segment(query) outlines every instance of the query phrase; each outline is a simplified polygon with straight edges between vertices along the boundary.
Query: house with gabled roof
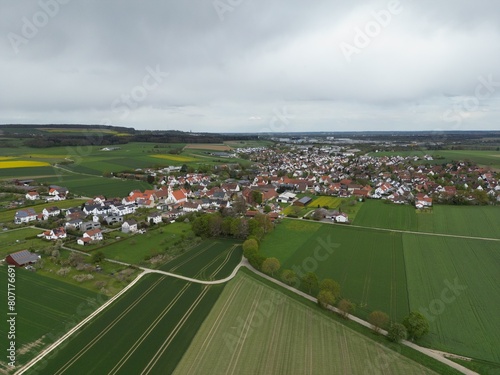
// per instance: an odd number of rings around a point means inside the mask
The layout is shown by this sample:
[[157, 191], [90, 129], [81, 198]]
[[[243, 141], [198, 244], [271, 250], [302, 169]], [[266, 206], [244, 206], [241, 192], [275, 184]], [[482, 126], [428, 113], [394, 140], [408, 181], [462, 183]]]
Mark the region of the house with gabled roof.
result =
[[38, 192], [34, 191], [28, 191], [30, 192], [26, 193], [25, 198], [32, 201], [40, 199], [40, 196]]
[[15, 213], [14, 220], [15, 224], [28, 223], [28, 222], [37, 220], [37, 215], [34, 209], [32, 208], [25, 208], [27, 209], [22, 209], [18, 211]]
[[138, 231], [138, 225], [137, 221], [133, 219], [129, 219], [129, 220], [124, 221], [121, 227], [121, 231], [124, 233], [134, 233]]
[[43, 237], [48, 240], [54, 240], [63, 239], [67, 237], [66, 231], [64, 227], [60, 227], [54, 229], [43, 232]]
[[32, 264], [36, 263], [41, 258], [40, 255], [34, 254], [27, 250], [23, 250], [8, 255], [5, 259], [8, 264], [14, 265], [18, 267], [23, 267]]
[[97, 228], [95, 229], [89, 230], [83, 233], [83, 236], [76, 241], [80, 245], [84, 245], [89, 244], [92, 242], [99, 241], [103, 240], [103, 236], [101, 230]]

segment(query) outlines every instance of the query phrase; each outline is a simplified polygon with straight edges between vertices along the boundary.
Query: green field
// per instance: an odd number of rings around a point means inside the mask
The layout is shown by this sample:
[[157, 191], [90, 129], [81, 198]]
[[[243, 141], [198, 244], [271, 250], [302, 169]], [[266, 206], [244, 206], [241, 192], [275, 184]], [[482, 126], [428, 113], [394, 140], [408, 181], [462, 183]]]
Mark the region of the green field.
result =
[[42, 230], [31, 228], [25, 228], [21, 229], [2, 232], [0, 232], [0, 258], [3, 258], [9, 254], [18, 251], [25, 250], [31, 248], [34, 250], [38, 250], [52, 245], [52, 243], [48, 241], [44, 241], [38, 238], [31, 238], [39, 234], [43, 231]]
[[190, 225], [183, 223], [173, 223], [156, 229], [150, 230], [145, 234], [131, 236], [113, 244], [98, 249], [103, 252], [107, 258], [133, 264], [144, 264], [146, 257], [150, 257], [163, 251], [168, 247], [175, 247], [177, 242], [183, 240], [191, 231]]
[[287, 219], [280, 223], [273, 232], [262, 241], [261, 252], [265, 257], [276, 257], [280, 260], [282, 269], [297, 269], [296, 273], [315, 272], [320, 280], [324, 278], [333, 278], [340, 283], [343, 297], [347, 298], [357, 304], [356, 314], [364, 318], [372, 311], [377, 310], [385, 311], [395, 320], [400, 320], [409, 313], [409, 309], [401, 234], [353, 228], [344, 226], [325, 224], [307, 221]]
[[[370, 311], [381, 310], [386, 312], [395, 320], [400, 321], [410, 311], [431, 307], [440, 314], [431, 314], [431, 332], [421, 341], [424, 345], [441, 350], [489, 361], [500, 363], [500, 356], [495, 348], [500, 347], [500, 326], [496, 314], [500, 301], [500, 275], [498, 271], [500, 264], [500, 243], [496, 241], [479, 240], [384, 231], [316, 223], [299, 220], [285, 220], [262, 242], [261, 251], [266, 257], [275, 256], [281, 261], [282, 269], [292, 269], [315, 272], [319, 279], [330, 277], [340, 282], [343, 296], [350, 299], [357, 304], [356, 315], [366, 318]], [[441, 313], [441, 294], [449, 282], [454, 283], [456, 278], [461, 285], [466, 285], [466, 290], [454, 299], [453, 303], [446, 303], [446, 308]], [[408, 225], [405, 207], [383, 205], [379, 207], [395, 208], [397, 213], [386, 223], [403, 227]], [[320, 241], [330, 244], [334, 251], [326, 258], [324, 252], [320, 252], [320, 259], [315, 253]], [[444, 207], [452, 210], [465, 208], [468, 212], [478, 207]], [[494, 212], [495, 207], [483, 207], [489, 215]], [[492, 230], [483, 224], [484, 233]], [[453, 220], [460, 220], [457, 213]], [[480, 225], [471, 222], [472, 227]]]
[[160, 269], [169, 272], [185, 276], [198, 278], [204, 280], [213, 280], [213, 275], [217, 275], [218, 279], [226, 277], [230, 274], [241, 260], [242, 254], [242, 249], [239, 241], [231, 239], [215, 239], [210, 240], [206, 240], [179, 256], [161, 266]]
[[65, 347], [51, 355], [47, 364], [43, 368], [36, 366], [27, 374], [45, 373], [54, 375], [63, 373], [96, 374], [167, 374], [172, 372], [223, 289], [223, 285], [206, 286], [189, 283], [164, 276], [151, 274], [145, 276], [130, 290], [90, 323], [81, 329], [77, 335], [73, 335]]
[[[403, 241], [411, 310], [426, 310], [429, 317], [431, 330], [421, 343], [438, 349], [493, 362], [500, 363], [500, 319], [498, 319], [498, 311], [500, 304], [500, 242], [449, 238], [404, 234]], [[449, 289], [449, 283], [458, 286], [454, 289]]]
[[71, 193], [78, 195], [92, 197], [99, 195], [103, 195], [107, 197], [123, 197], [128, 195], [133, 190], [140, 190], [151, 189], [151, 185], [144, 181], [101, 177], [97, 176], [95, 177], [78, 174], [65, 173], [58, 176], [56, 181], [52, 178], [40, 178], [36, 181], [47, 184], [57, 184], [68, 188]]
[[500, 238], [500, 231], [497, 224], [500, 223], [500, 207], [488, 206], [461, 206], [439, 205], [434, 206], [430, 212], [418, 212], [414, 207], [407, 205], [386, 204], [379, 200], [366, 200], [352, 224], [361, 226], [421, 232], [492, 238]]
[[466, 150], [415, 150], [413, 151], [402, 151], [386, 152], [370, 153], [371, 156], [379, 157], [386, 156], [394, 156], [398, 155], [403, 156], [418, 156], [422, 157], [425, 155], [431, 155], [435, 159], [432, 161], [420, 160], [415, 163], [420, 164], [425, 164], [429, 163], [434, 164], [439, 164], [448, 163], [454, 161], [464, 161], [469, 160], [481, 165], [497, 169], [500, 168], [500, 151], [488, 151]]
[[316, 309], [306, 306], [252, 277], [240, 272], [228, 285], [224, 290], [177, 367], [174, 373], [179, 375], [210, 374], [349, 374], [380, 373], [389, 374], [430, 374], [434, 372], [327, 317]]
[[[77, 323], [86, 317], [100, 305], [106, 301], [107, 297], [89, 291], [85, 289], [27, 271], [21, 268], [16, 268], [16, 275], [15, 289], [16, 297], [16, 331], [17, 359], [19, 364], [25, 363], [46, 346], [56, 340]], [[6, 324], [1, 324], [0, 331], [2, 349], [7, 348], [6, 343], [7, 336], [6, 331]], [[6, 281], [1, 284], [6, 286], [0, 290], [0, 300], [6, 304], [7, 298]], [[7, 281], [7, 266], [3, 264], [0, 268], [0, 279]], [[1, 356], [1, 367], [5, 366], [5, 357]]]

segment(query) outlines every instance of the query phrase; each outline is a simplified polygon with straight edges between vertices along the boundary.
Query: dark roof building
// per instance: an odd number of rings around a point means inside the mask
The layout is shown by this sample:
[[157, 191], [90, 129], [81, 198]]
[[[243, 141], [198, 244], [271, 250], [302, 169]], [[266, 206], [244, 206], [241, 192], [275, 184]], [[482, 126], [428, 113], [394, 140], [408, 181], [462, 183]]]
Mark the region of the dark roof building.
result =
[[23, 250], [18, 252], [10, 254], [6, 257], [6, 263], [20, 267], [35, 263], [41, 258], [39, 256], [26, 250]]

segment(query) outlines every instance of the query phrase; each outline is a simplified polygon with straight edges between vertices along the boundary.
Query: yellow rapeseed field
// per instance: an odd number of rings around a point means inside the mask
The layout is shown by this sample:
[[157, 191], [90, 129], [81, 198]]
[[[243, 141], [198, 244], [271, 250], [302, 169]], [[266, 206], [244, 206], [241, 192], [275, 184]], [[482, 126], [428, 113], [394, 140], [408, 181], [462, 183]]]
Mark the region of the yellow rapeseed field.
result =
[[8, 156], [0, 156], [0, 161], [4, 160], [8, 160], [13, 159], [16, 157]]
[[0, 169], [14, 168], [35, 167], [43, 167], [50, 166], [50, 164], [46, 162], [32, 161], [21, 160], [17, 160], [15, 161], [0, 161]]
[[189, 157], [177, 155], [168, 155], [162, 154], [160, 155], [151, 155], [151, 156], [156, 158], [165, 159], [173, 161], [182, 162], [192, 162], [197, 160], [197, 159]]

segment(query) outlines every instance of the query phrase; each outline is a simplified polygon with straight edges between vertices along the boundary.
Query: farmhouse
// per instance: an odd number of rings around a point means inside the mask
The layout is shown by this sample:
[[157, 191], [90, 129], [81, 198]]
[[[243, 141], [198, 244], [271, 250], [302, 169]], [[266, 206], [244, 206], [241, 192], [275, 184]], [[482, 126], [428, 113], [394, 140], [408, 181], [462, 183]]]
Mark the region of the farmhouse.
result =
[[30, 252], [27, 250], [23, 250], [18, 252], [10, 254], [5, 259], [8, 264], [14, 265], [20, 267], [36, 263], [40, 258], [40, 256]]
[[27, 209], [20, 210], [15, 213], [14, 221], [16, 225], [17, 224], [25, 223], [36, 220], [37, 219], [37, 215], [34, 209], [32, 208], [25, 208]]

